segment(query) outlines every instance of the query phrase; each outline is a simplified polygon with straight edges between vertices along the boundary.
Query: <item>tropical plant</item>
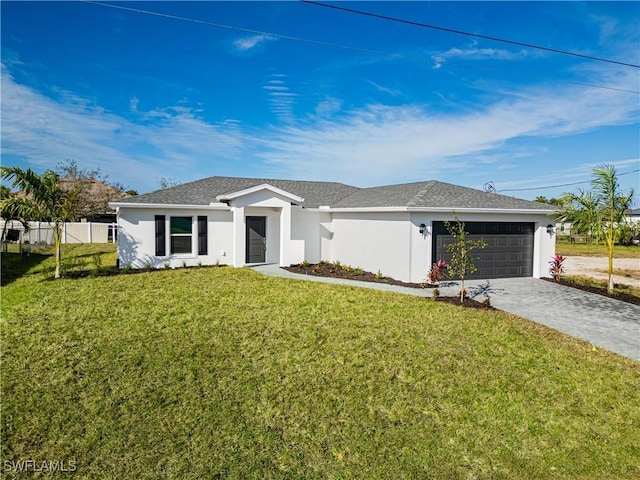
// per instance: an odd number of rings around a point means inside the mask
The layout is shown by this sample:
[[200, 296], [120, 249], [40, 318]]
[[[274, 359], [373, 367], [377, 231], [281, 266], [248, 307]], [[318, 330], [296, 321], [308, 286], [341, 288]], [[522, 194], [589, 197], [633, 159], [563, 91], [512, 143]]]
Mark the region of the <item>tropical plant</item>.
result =
[[440, 259], [435, 263], [430, 268], [425, 279], [421, 285], [423, 288], [427, 285], [435, 285], [446, 275], [449, 265], [444, 260]]
[[19, 221], [23, 225], [25, 232], [29, 230], [29, 224], [21, 216], [21, 212], [16, 207], [16, 203], [13, 198], [17, 196], [10, 188], [5, 185], [0, 185], [0, 216], [4, 221], [3, 227], [0, 238], [5, 239], [5, 234], [10, 225], [10, 221], [13, 220]]
[[460, 278], [461, 282], [460, 300], [463, 304], [466, 291], [464, 282], [466, 276], [474, 273], [477, 269], [473, 263], [474, 259], [472, 255], [473, 250], [483, 249], [488, 245], [483, 239], [475, 240], [468, 239], [468, 233], [465, 229], [465, 224], [455, 217], [455, 224], [448, 221], [444, 222], [446, 229], [453, 238], [454, 242], [445, 246], [451, 255], [448, 268], [448, 273], [451, 278]]
[[556, 282], [559, 281], [560, 277], [564, 272], [564, 268], [563, 264], [565, 259], [562, 255], [555, 255], [551, 261], [549, 262], [550, 266], [549, 272], [552, 277]]
[[448, 264], [442, 259], [437, 262], [433, 264], [431, 268], [427, 274], [427, 283], [432, 285], [436, 284], [439, 280], [445, 276]]
[[571, 231], [584, 236], [587, 243], [598, 243], [601, 237], [602, 221], [597, 200], [593, 192], [580, 189], [577, 194], [568, 193], [563, 196], [564, 204], [557, 218], [558, 221], [571, 223]]
[[19, 218], [23, 221], [40, 221], [49, 223], [53, 233], [55, 248], [55, 278], [61, 278], [61, 255], [62, 229], [65, 222], [73, 219], [79, 193], [77, 189], [65, 190], [61, 187], [58, 174], [49, 170], [40, 176], [30, 169], [23, 169], [19, 167], [8, 167], [2, 166], [0, 171], [2, 178], [10, 181], [21, 191], [21, 195], [14, 195], [3, 201], [2, 206], [2, 212], [8, 211], [12, 212], [15, 218]]

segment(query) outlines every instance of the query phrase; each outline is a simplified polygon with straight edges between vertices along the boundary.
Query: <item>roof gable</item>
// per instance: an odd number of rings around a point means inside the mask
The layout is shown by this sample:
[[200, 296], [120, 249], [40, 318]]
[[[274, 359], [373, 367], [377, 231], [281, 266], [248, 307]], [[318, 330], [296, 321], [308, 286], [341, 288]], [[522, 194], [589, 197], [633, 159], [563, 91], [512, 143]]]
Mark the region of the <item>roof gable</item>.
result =
[[305, 200], [300, 197], [266, 183], [238, 191], [225, 194], [217, 195], [215, 199], [221, 202], [233, 200], [243, 196], [249, 195], [256, 192], [264, 190], [270, 191], [272, 193], [287, 198], [293, 202], [297, 203], [301, 203]]

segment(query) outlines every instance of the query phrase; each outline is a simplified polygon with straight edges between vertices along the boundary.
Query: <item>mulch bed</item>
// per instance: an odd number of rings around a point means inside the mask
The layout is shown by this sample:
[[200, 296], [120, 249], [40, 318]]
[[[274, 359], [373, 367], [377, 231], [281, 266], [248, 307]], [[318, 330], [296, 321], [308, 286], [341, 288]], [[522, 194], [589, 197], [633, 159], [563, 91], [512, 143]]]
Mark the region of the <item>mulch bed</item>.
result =
[[303, 264], [297, 264], [282, 268], [294, 273], [310, 275], [322, 277], [328, 277], [353, 280], [393, 285], [414, 288], [433, 288], [428, 286], [423, 287], [420, 283], [410, 283], [404, 282], [388, 277], [380, 276], [373, 273], [360, 270], [356, 268], [346, 266], [348, 270], [341, 266], [337, 267], [335, 264], [324, 262], [316, 264], [309, 264], [308, 266]]
[[[359, 269], [347, 266], [346, 270], [341, 266], [326, 262], [322, 262], [317, 264], [297, 264], [286, 267], [280, 267], [286, 270], [298, 274], [337, 278], [360, 281], [385, 284], [420, 289], [432, 289], [436, 287], [435, 285], [415, 283], [403, 282], [390, 277], [385, 277]], [[465, 307], [481, 309], [494, 309], [494, 308], [481, 302], [466, 297], [462, 305], [458, 296], [452, 297], [442, 296], [438, 296], [436, 301]], [[429, 299], [434, 300], [431, 296]]]
[[[606, 288], [593, 286], [583, 285], [561, 277], [557, 283], [566, 286], [608, 297], [624, 302], [640, 306], [640, 297], [622, 292], [614, 292], [613, 294], [609, 294]], [[550, 282], [556, 282], [551, 278], [546, 277], [541, 279]]]

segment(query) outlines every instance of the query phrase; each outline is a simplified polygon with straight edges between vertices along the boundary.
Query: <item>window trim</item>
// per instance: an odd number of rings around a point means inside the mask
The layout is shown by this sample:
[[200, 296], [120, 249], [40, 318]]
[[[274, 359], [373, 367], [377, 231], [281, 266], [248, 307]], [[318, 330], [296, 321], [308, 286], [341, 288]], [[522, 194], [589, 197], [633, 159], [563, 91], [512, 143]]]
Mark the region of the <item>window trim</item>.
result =
[[[169, 217], [169, 228], [168, 243], [169, 251], [171, 256], [194, 256], [194, 215], [173, 215]], [[179, 218], [183, 219], [190, 218], [190, 223], [191, 229], [190, 233], [172, 233], [172, 220], [175, 218]], [[189, 236], [190, 240], [190, 250], [187, 252], [173, 252], [173, 244], [172, 242], [173, 238], [184, 238]]]
[[[208, 255], [208, 246], [209, 242], [208, 231], [209, 215], [174, 215], [166, 214], [155, 214], [153, 218], [154, 219], [155, 241], [155, 256], [169, 258], [195, 258]], [[172, 218], [189, 218], [191, 222], [191, 233], [171, 233], [171, 224]], [[173, 253], [172, 248], [172, 237], [191, 237], [190, 248], [190, 252], [177, 253]]]

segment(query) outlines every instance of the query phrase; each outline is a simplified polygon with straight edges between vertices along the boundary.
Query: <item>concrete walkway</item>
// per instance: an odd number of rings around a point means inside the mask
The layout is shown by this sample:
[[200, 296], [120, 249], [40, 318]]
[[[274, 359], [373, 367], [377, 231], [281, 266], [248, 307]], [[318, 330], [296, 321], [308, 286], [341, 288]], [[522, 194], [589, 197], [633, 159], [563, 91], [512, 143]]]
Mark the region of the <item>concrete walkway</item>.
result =
[[[579, 339], [629, 358], [640, 361], [640, 307], [598, 295], [535, 278], [515, 278], [511, 279], [496, 279], [488, 281], [467, 281], [465, 285], [470, 297], [482, 301], [484, 291], [490, 295], [492, 306], [499, 309], [550, 327]], [[431, 289], [416, 289], [383, 284], [297, 274], [289, 272], [274, 265], [260, 265], [253, 269], [266, 275], [310, 281], [354, 286], [395, 292], [431, 298]], [[458, 282], [449, 282], [440, 288], [441, 296], [453, 296], [459, 294], [460, 287]]]

